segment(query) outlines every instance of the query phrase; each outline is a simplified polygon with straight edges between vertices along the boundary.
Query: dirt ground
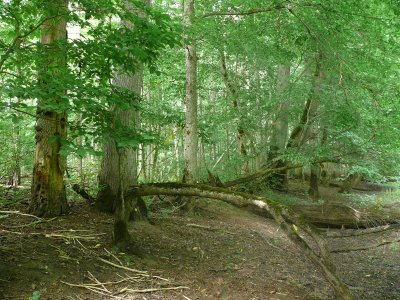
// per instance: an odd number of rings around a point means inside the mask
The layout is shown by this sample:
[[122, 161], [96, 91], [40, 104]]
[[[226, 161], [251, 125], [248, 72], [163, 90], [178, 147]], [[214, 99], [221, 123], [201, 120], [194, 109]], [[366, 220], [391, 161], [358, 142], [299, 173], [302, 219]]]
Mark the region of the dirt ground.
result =
[[[112, 217], [95, 211], [83, 201], [74, 201], [69, 215], [41, 222], [31, 217], [14, 214], [0, 218], [0, 299], [193, 299], [218, 299], [222, 300], [245, 299], [270, 299], [283, 300], [306, 299], [335, 299], [333, 291], [322, 275], [315, 267], [284, 235], [274, 222], [249, 210], [240, 209], [212, 200], [198, 200], [196, 213], [191, 216], [164, 211], [152, 216], [151, 223], [139, 222], [130, 224], [130, 231], [141, 254], [140, 256], [119, 252], [111, 246]], [[348, 238], [328, 238], [328, 245], [341, 276], [359, 298], [365, 300], [400, 299], [400, 243], [390, 243], [366, 250], [340, 251], [399, 239], [400, 228], [382, 232]], [[27, 205], [19, 204], [0, 209], [25, 211]]]

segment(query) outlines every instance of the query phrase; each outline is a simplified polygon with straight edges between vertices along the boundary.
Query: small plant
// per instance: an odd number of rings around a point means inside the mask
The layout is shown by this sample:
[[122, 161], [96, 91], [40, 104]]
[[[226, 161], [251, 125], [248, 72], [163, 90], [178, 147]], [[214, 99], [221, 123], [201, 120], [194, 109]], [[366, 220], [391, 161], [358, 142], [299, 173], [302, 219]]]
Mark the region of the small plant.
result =
[[32, 295], [29, 299], [30, 300], [39, 300], [40, 298], [40, 291], [34, 291]]

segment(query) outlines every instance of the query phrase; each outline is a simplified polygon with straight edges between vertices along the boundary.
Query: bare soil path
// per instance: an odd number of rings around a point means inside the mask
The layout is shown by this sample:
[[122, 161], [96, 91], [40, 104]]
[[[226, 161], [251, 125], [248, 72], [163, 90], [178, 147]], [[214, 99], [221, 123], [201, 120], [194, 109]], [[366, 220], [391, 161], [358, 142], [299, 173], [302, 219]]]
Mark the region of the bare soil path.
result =
[[[312, 263], [289, 242], [273, 221], [248, 211], [210, 200], [198, 200], [198, 209], [193, 216], [174, 214], [159, 215], [152, 219], [152, 224], [144, 222], [131, 223], [130, 229], [142, 257], [116, 251], [111, 245], [112, 217], [96, 212], [84, 202], [76, 201], [68, 215], [34, 225], [19, 227], [23, 224], [30, 224], [35, 219], [14, 214], [0, 219], [0, 299], [39, 299], [34, 297], [40, 293], [40, 299], [248, 299], [274, 299], [283, 300], [306, 299], [335, 299], [333, 292], [320, 273], [316, 271]], [[329, 249], [334, 250], [333, 257], [342, 277], [361, 300], [400, 299], [400, 243], [390, 243], [364, 250], [348, 251], [363, 245], [367, 248], [382, 241], [391, 241], [400, 238], [399, 228], [392, 230], [354, 237], [328, 238]], [[114, 264], [145, 271], [148, 273], [137, 273], [107, 264], [104, 260]], [[23, 211], [25, 207], [19, 205], [18, 210]]]

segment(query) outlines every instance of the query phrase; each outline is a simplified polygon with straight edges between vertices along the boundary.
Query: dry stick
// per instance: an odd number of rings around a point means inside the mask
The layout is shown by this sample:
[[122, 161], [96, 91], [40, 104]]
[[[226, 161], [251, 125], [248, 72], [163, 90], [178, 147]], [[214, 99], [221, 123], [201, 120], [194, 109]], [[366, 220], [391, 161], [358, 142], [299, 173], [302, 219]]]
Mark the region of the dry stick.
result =
[[86, 284], [74, 284], [66, 282], [61, 280], [60, 282], [69, 286], [75, 287], [84, 288], [95, 293], [110, 297], [116, 299], [124, 299], [121, 297], [115, 296], [110, 294], [104, 293], [102, 289], [95, 287], [97, 286], [93, 286]]
[[218, 229], [210, 227], [211, 226], [207, 226], [191, 223], [185, 225], [188, 227], [191, 227], [203, 229], [211, 231], [217, 231]]
[[46, 220], [47, 219], [35, 220], [27, 224], [18, 225], [4, 226], [7, 228], [23, 228], [40, 224], [44, 222], [49, 222], [58, 218], [56, 217]]
[[42, 221], [45, 220], [45, 219], [38, 217], [34, 215], [23, 213], [22, 213], [18, 211], [0, 211], [0, 214], [14, 214], [23, 216], [27, 216], [35, 218]]
[[104, 263], [108, 264], [117, 268], [118, 268], [130, 271], [136, 273], [144, 275], [147, 275], [147, 271], [143, 271], [126, 267], [122, 265], [118, 265], [109, 261], [106, 260], [99, 257], [98, 256], [98, 260], [102, 261]]
[[[171, 183], [165, 183], [161, 184], [152, 184], [133, 186], [127, 194], [128, 197], [140, 196], [161, 195], [196, 196], [220, 200], [234, 205], [239, 207], [254, 206], [262, 209], [271, 214], [280, 227], [283, 229], [289, 239], [306, 253], [311, 260], [317, 265], [324, 274], [326, 278], [334, 287], [338, 297], [345, 300], [352, 300], [356, 299], [350, 290], [341, 280], [336, 274], [335, 268], [328, 252], [324, 244], [314, 228], [288, 207], [266, 198], [252, 195], [244, 193], [234, 192], [228, 189], [213, 187], [205, 185], [198, 185]], [[314, 251], [305, 240], [301, 238], [295, 226], [289, 224], [284, 218], [288, 218], [299, 227], [309, 233], [316, 242], [321, 251], [321, 256]]]
[[189, 289], [189, 287], [183, 286], [179, 286], [177, 287], [156, 288], [152, 288], [139, 290], [130, 289], [126, 289], [125, 291], [135, 293], [149, 293], [159, 291], [172, 290], [185, 289]]
[[97, 284], [101, 286], [102, 288], [103, 286], [103, 290], [108, 293], [112, 293], [105, 287], [105, 285], [98, 280], [90, 271], [88, 271], [89, 277], [89, 278]]
[[138, 274], [141, 276], [145, 277], [154, 278], [169, 282], [171, 280], [155, 275], [151, 275], [147, 274], [147, 271], [142, 271], [134, 269], [120, 265], [118, 265], [106, 260], [99, 257], [98, 256], [98, 260], [115, 267], [118, 268], [130, 271]]
[[103, 249], [110, 255], [117, 260], [120, 265], [123, 265], [120, 259], [112, 253], [105, 248]]

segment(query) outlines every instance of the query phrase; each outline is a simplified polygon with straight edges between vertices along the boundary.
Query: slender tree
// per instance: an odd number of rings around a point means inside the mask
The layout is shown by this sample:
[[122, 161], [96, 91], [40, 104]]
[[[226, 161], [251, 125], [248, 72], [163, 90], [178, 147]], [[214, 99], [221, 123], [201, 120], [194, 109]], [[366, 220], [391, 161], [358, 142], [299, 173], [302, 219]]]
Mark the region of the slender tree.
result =
[[184, 37], [186, 53], [186, 92], [185, 96], [186, 104], [186, 119], [184, 133], [184, 160], [185, 164], [184, 175], [184, 181], [190, 183], [196, 182], [198, 170], [197, 161], [198, 140], [197, 131], [197, 122], [198, 124], [197, 115], [198, 98], [197, 91], [197, 62], [196, 41], [192, 34], [193, 20], [195, 12], [194, 0], [184, 0], [184, 14], [183, 18], [184, 28]]

